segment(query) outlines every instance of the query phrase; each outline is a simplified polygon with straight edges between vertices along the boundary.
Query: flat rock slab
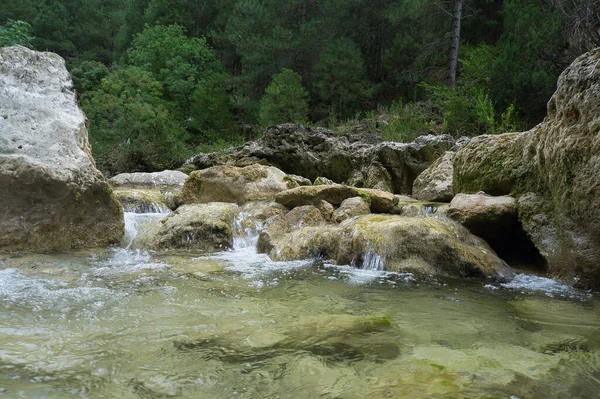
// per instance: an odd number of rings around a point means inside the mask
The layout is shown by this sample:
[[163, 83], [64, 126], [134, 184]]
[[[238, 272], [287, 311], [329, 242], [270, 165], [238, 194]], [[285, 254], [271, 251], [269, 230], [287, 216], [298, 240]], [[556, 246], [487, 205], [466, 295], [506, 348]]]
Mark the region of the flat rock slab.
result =
[[141, 172], [137, 173], [124, 173], [114, 176], [108, 180], [113, 187], [134, 188], [146, 188], [169, 189], [177, 189], [181, 188], [188, 177], [188, 175], [180, 171], [166, 170], [161, 172], [145, 173]]
[[305, 186], [279, 192], [275, 198], [277, 202], [289, 208], [307, 205], [318, 205], [320, 201], [325, 201], [335, 206], [340, 206], [344, 200], [355, 197], [361, 197], [369, 203], [371, 211], [377, 213], [386, 213], [392, 210], [394, 206], [398, 201], [398, 198], [391, 193], [380, 190], [359, 188], [337, 184], [335, 185]]

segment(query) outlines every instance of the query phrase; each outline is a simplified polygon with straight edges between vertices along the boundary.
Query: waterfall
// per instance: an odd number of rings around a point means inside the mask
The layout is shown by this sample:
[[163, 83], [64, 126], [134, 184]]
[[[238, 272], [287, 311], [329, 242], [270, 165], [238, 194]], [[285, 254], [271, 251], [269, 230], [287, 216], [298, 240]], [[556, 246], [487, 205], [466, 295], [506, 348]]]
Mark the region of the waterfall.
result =
[[356, 258], [350, 263], [355, 267], [359, 266], [362, 270], [379, 271], [383, 271], [385, 267], [385, 258], [381, 256], [375, 252], [371, 250], [367, 250], [364, 254], [362, 262], [362, 265], [357, 265]]
[[258, 237], [263, 226], [262, 223], [253, 220], [251, 213], [241, 211], [235, 217], [233, 225], [233, 250], [236, 251], [247, 248], [255, 248], [257, 243]]
[[164, 218], [169, 212], [152, 212], [148, 213], [128, 212], [124, 212], [124, 216], [125, 230], [123, 238], [121, 242], [122, 247], [129, 249], [135, 237], [144, 226], [158, 219]]

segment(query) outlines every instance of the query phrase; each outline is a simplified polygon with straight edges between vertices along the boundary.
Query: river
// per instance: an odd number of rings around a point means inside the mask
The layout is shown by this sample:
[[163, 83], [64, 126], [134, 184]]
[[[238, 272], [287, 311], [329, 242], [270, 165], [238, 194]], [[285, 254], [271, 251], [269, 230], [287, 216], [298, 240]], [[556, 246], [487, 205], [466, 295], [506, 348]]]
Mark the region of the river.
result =
[[379, 271], [378, 262], [370, 271], [334, 265], [319, 260], [275, 263], [254, 251], [255, 230], [237, 236], [234, 250], [208, 255], [200, 253], [151, 253], [127, 248], [141, 223], [162, 214], [126, 214], [127, 232], [122, 247], [57, 255], [25, 255], [0, 258], [0, 398], [216, 398], [541, 398], [594, 398], [600, 391], [600, 302], [594, 293], [574, 289], [557, 281], [531, 274], [520, 274], [510, 283], [425, 277]]

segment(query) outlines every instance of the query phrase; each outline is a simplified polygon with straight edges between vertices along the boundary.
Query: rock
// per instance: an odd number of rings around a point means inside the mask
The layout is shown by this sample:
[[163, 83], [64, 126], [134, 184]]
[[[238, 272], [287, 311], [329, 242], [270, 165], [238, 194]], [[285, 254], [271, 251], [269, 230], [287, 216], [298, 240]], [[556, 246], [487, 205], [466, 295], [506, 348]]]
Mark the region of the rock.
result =
[[156, 222], [144, 230], [132, 241], [131, 248], [139, 248], [156, 250], [169, 249], [189, 249], [205, 251], [220, 251], [231, 248], [233, 243], [233, 221], [238, 207], [234, 204], [213, 202], [206, 204], [195, 204], [183, 205], [163, 219]]
[[220, 202], [228, 202], [241, 204], [251, 201], [270, 200], [274, 199], [276, 194], [290, 188], [297, 187], [296, 183], [286, 178], [287, 174], [274, 167], [254, 164], [244, 167], [239, 167], [227, 165], [217, 166], [194, 172], [190, 174], [177, 198], [177, 204]]
[[116, 189], [114, 192], [115, 197], [120, 201], [125, 212], [142, 213], [165, 213], [171, 209], [167, 204], [164, 194], [155, 189]]
[[285, 179], [288, 179], [294, 182], [299, 186], [311, 186], [312, 182], [308, 179], [304, 177], [292, 174], [288, 174]]
[[323, 200], [335, 206], [339, 206], [345, 199], [357, 196], [356, 188], [342, 185], [324, 185], [322, 186], [311, 186], [299, 187], [281, 192], [276, 195], [275, 201], [289, 208], [294, 208], [298, 206], [311, 205], [317, 204]]
[[323, 177], [317, 177], [312, 184], [316, 186], [321, 185], [333, 185], [336, 183], [330, 179]]
[[[427, 274], [462, 277], [491, 277], [501, 279], [510, 279], [514, 273], [494, 252], [483, 240], [473, 235], [465, 228], [450, 220], [418, 217], [414, 218], [391, 215], [362, 215], [342, 222], [339, 226], [323, 225], [319, 214], [314, 207], [306, 206], [293, 210], [310, 222], [306, 223], [298, 222], [298, 216], [294, 222], [271, 228], [267, 226], [259, 238], [259, 252], [266, 253], [274, 260], [279, 261], [299, 260], [320, 257], [333, 260], [340, 265], [350, 264], [357, 267], [400, 272], [415, 272]], [[313, 216], [307, 217], [309, 211]]]
[[372, 212], [381, 213], [389, 212], [397, 202], [397, 198], [393, 194], [379, 190], [359, 188], [341, 185], [328, 185], [304, 187], [298, 187], [293, 189], [280, 192], [275, 198], [277, 202], [289, 208], [306, 205], [317, 205], [321, 201], [325, 201], [335, 206], [339, 206], [346, 199], [359, 196], [364, 198], [370, 205]]
[[391, 188], [394, 193], [407, 194], [411, 194], [414, 180], [438, 158], [454, 146], [454, 139], [448, 135], [427, 135], [419, 137], [412, 143], [398, 143], [384, 142], [374, 147], [371, 152], [379, 164], [385, 168], [391, 177]]
[[337, 264], [351, 264], [359, 267], [393, 271], [414, 271], [422, 273], [462, 277], [491, 277], [505, 279], [513, 277], [513, 272], [487, 245], [484, 241], [468, 232], [465, 228], [449, 220], [429, 218], [412, 218], [393, 215], [365, 215], [345, 222], [340, 225], [339, 251], [336, 258]]
[[77, 248], [103, 246], [119, 242], [124, 233], [123, 214], [120, 203], [115, 199], [111, 188], [95, 166], [89, 143], [85, 117], [78, 104], [71, 78], [67, 71], [64, 60], [54, 53], [32, 51], [20, 46], [0, 48], [0, 215], [0, 252], [31, 251], [61, 251]]
[[329, 222], [331, 219], [335, 210], [335, 208], [329, 202], [321, 200], [316, 206], [317, 208], [321, 213], [325, 221]]
[[364, 198], [360, 197], [353, 197], [347, 199], [343, 201], [338, 209], [334, 211], [333, 215], [333, 219], [336, 223], [340, 223], [345, 220], [353, 217], [370, 213], [370, 209], [369, 204]]
[[454, 145], [454, 139], [447, 135], [436, 136], [432, 135], [420, 137], [412, 143], [381, 143], [371, 140], [360, 140], [361, 136], [341, 135], [323, 128], [313, 128], [292, 124], [269, 126], [259, 140], [220, 154], [199, 154], [191, 158], [183, 167], [200, 169], [225, 164], [244, 166], [254, 163], [260, 163], [272, 165], [288, 173], [304, 176], [312, 180], [323, 177], [337, 183], [344, 183], [356, 186], [410, 194], [414, 179], [435, 160]]
[[146, 173], [125, 173], [119, 174], [109, 179], [109, 183], [114, 187], [119, 187], [149, 189], [153, 188], [158, 189], [180, 189], [189, 175], [179, 171], [165, 170], [160, 172]]
[[421, 202], [412, 200], [410, 201], [401, 201], [394, 207], [390, 213], [407, 217], [428, 217], [443, 218], [447, 216], [449, 206], [448, 204], [432, 202]]
[[477, 235], [485, 235], [487, 230], [499, 231], [505, 230], [518, 222], [517, 215], [517, 203], [515, 198], [508, 196], [499, 196], [495, 197], [487, 195], [483, 193], [476, 194], [457, 194], [449, 205], [448, 216], [462, 224]]
[[415, 198], [422, 201], [441, 202], [450, 202], [454, 196], [453, 187], [453, 171], [452, 164], [454, 156], [454, 152], [447, 151], [432, 164], [429, 168], [424, 171], [415, 179], [412, 193]]
[[[391, 324], [389, 317], [373, 315], [322, 314], [313, 316], [299, 318], [293, 323], [287, 324], [282, 327], [277, 324], [264, 324], [248, 334], [248, 328], [244, 330], [235, 330], [220, 334], [209, 333], [202, 331], [189, 334], [185, 340], [176, 341], [174, 346], [179, 349], [184, 350], [201, 347], [205, 350], [226, 348], [221, 354], [221, 361], [236, 362], [241, 361], [246, 363], [253, 357], [277, 356], [279, 350], [292, 350], [296, 352], [308, 352], [321, 356], [334, 356], [339, 355], [339, 349], [343, 348], [347, 351], [365, 355], [374, 350], [367, 342], [376, 334], [388, 330]], [[396, 356], [400, 351], [393, 342], [387, 341], [389, 350]]]
[[366, 187], [386, 191], [393, 192], [390, 173], [381, 165], [377, 162], [370, 164], [361, 169], [355, 169], [350, 177], [346, 182], [347, 185], [358, 187]]
[[270, 253], [274, 247], [274, 242], [296, 229], [303, 227], [324, 225], [326, 221], [321, 212], [315, 206], [309, 205], [295, 207], [290, 212], [274, 217], [267, 221], [265, 228], [260, 233], [257, 244], [257, 253]]
[[474, 138], [456, 152], [454, 164], [454, 183], [456, 192], [474, 193], [481, 190], [494, 195], [511, 194], [517, 198], [519, 218], [524, 230], [547, 261], [548, 273], [585, 287], [600, 288], [600, 160], [600, 93], [597, 89], [600, 79], [600, 70], [597, 66], [600, 58], [600, 49], [595, 49], [576, 59], [560, 76], [557, 90], [548, 104], [548, 114], [543, 122], [528, 132]]
[[363, 198], [369, 203], [371, 212], [376, 213], [387, 213], [391, 211], [398, 201], [397, 197], [391, 193], [385, 191], [374, 189], [360, 188], [356, 188], [357, 195]]

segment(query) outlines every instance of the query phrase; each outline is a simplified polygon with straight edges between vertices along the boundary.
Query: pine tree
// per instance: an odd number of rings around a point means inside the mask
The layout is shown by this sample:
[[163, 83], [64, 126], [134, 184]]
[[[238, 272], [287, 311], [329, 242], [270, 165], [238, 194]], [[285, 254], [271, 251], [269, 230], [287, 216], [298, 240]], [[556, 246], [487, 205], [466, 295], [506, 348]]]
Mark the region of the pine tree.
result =
[[275, 75], [267, 88], [263, 97], [260, 103], [260, 116], [259, 118], [261, 125], [266, 126], [272, 124], [291, 122], [302, 123], [306, 122], [308, 118], [308, 94], [301, 85], [301, 76], [289, 69], [284, 68], [281, 72]]

